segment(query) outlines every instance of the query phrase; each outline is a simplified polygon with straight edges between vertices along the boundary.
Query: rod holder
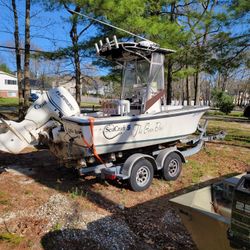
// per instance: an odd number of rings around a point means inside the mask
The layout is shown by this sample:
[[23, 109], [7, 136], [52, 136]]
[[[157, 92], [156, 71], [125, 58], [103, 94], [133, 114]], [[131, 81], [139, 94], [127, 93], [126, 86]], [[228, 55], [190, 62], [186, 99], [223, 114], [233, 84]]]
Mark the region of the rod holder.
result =
[[95, 43], [95, 47], [98, 54], [99, 54], [99, 50], [100, 51], [97, 43]]
[[115, 45], [115, 46], [118, 50], [119, 47], [116, 35], [114, 35], [113, 38]]
[[106, 42], [109, 50], [111, 50], [111, 45], [108, 37], [106, 37]]
[[100, 47], [100, 49], [103, 45], [103, 44], [102, 40], [99, 41]]

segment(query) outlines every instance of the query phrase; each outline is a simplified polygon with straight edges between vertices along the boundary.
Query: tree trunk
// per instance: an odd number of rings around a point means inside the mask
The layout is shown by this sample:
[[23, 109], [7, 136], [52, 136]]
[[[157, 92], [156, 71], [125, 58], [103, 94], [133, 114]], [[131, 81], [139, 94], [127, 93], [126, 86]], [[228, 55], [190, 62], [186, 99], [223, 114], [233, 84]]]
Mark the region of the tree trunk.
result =
[[194, 76], [194, 82], [195, 96], [195, 100], [194, 105], [199, 105], [200, 95], [200, 87], [199, 76], [199, 72], [197, 71]]
[[182, 79], [182, 85], [181, 83], [182, 91], [182, 102], [181, 102], [184, 107], [185, 101], [185, 81], [186, 80]]
[[168, 63], [167, 70], [168, 68], [167, 77], [167, 105], [171, 105], [172, 97], [172, 67], [173, 65], [171, 60], [170, 58]]
[[[173, 63], [170, 57], [168, 61], [168, 65], [167, 69], [168, 67], [167, 80], [167, 105], [171, 105], [172, 97], [172, 73]], [[176, 17], [175, 16], [174, 11], [175, 13], [175, 4], [177, 3], [173, 2], [171, 4], [171, 11], [170, 18], [170, 22], [175, 22]]]
[[220, 90], [221, 90], [221, 75], [219, 71], [218, 76], [217, 88]]
[[227, 85], [227, 79], [228, 79], [227, 75], [222, 75], [222, 82], [221, 86], [222, 84], [221, 88], [223, 92], [225, 92]]
[[[77, 27], [78, 19], [77, 15], [73, 15], [72, 26], [70, 33], [70, 35], [73, 47], [73, 53], [75, 68], [75, 78], [76, 82], [75, 89], [76, 90], [75, 97], [78, 104], [80, 107], [81, 101], [81, 73], [80, 60], [78, 44], [78, 40]], [[80, 12], [80, 7], [78, 6], [76, 6], [75, 10], [76, 12]]]
[[[187, 76], [186, 79], [186, 93], [187, 105], [191, 105], [191, 99], [190, 101], [191, 97], [190, 95], [191, 95], [190, 83], [189, 80], [189, 76]], [[188, 69], [188, 65], [186, 65], [186, 69]]]
[[23, 93], [22, 82], [22, 78], [21, 59], [21, 55], [19, 39], [19, 32], [18, 17], [17, 13], [16, 4], [15, 0], [12, 0], [12, 5], [14, 17], [14, 23], [15, 29], [14, 33], [15, 45], [16, 61], [17, 77], [18, 89], [19, 107], [19, 120], [22, 120], [24, 117], [23, 107], [24, 103]]
[[191, 105], [191, 100], [190, 95], [191, 91], [190, 90], [190, 85], [189, 78], [187, 75], [186, 80], [186, 93], [187, 105]]
[[29, 106], [30, 87], [30, 0], [26, 0], [26, 4], [25, 21], [25, 48], [24, 67], [24, 112], [26, 113]]

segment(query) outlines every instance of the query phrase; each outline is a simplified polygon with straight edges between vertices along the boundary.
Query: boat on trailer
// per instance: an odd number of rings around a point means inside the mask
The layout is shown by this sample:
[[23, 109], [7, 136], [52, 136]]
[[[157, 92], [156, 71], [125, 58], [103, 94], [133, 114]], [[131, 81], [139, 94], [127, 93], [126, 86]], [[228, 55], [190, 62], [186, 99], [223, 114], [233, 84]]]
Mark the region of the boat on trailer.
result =
[[[105, 169], [106, 174], [124, 179], [131, 179], [131, 175], [144, 183], [133, 187], [134, 191], [140, 191], [145, 189], [150, 185], [154, 171], [162, 170], [165, 179], [175, 180], [179, 175], [181, 170], [181, 163], [186, 161], [184, 157], [191, 154], [179, 151], [176, 146], [177, 142], [184, 140], [196, 131], [201, 117], [210, 108], [206, 106], [171, 106], [166, 104], [164, 81], [164, 57], [175, 51], [161, 48], [156, 44], [150, 41], [134, 42], [118, 42], [115, 36], [113, 42], [106, 38], [107, 43], [96, 45], [97, 53], [101, 56], [118, 64], [122, 67], [122, 91], [119, 99], [107, 100], [103, 102], [101, 111], [90, 113], [81, 114], [80, 109], [75, 100], [65, 88], [61, 87], [53, 88], [39, 97], [29, 109], [24, 120], [20, 123], [2, 120], [2, 124], [9, 130], [5, 133], [0, 134], [0, 150], [12, 153], [20, 153], [25, 147], [38, 142], [47, 144], [52, 152], [67, 165], [78, 168], [82, 174], [92, 169]], [[115, 162], [123, 163], [113, 168]], [[201, 142], [195, 144], [200, 149]], [[198, 152], [196, 147], [192, 152]], [[139, 178], [135, 177], [140, 171]], [[137, 172], [132, 172], [137, 168]]]
[[166, 105], [164, 82], [164, 58], [166, 54], [173, 53], [172, 50], [163, 49], [153, 43], [147, 42], [136, 43], [132, 42], [119, 43], [115, 40], [99, 47], [96, 45], [99, 55], [117, 63], [123, 67], [122, 88], [120, 99], [110, 100], [103, 102], [102, 112], [87, 114], [83, 117], [78, 116], [62, 117], [61, 121], [65, 131], [57, 134], [57, 139], [69, 142], [73, 138], [73, 144], [78, 145], [80, 150], [73, 150], [72, 154], [77, 154], [87, 157], [93, 155], [93, 151], [89, 145], [93, 145], [98, 155], [121, 151], [160, 145], [181, 140], [195, 132], [201, 117], [209, 108], [205, 106], [172, 106]]

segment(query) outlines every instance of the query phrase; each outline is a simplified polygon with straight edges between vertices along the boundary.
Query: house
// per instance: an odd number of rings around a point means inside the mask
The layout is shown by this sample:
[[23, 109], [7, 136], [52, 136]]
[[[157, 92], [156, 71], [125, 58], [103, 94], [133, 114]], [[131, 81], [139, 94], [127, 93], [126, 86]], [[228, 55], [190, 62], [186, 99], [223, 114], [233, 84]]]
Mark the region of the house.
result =
[[[108, 94], [111, 94], [113, 90], [113, 86], [112, 81], [108, 84], [103, 81], [98, 77], [92, 76], [84, 76], [84, 81], [82, 78], [80, 89], [80, 93], [84, 94], [85, 95], [97, 95], [104, 96]], [[62, 86], [68, 90], [71, 94], [73, 96], [75, 96], [75, 91], [76, 93], [75, 87], [76, 83], [74, 78], [73, 77], [69, 75], [64, 75], [66, 76], [62, 76], [58, 77], [52, 81], [52, 86], [54, 87], [58, 86]]]
[[13, 75], [2, 71], [0, 71], [0, 97], [18, 97], [18, 87], [17, 80], [16, 76]]
[[[68, 90], [72, 96], [75, 96], [75, 80], [72, 76], [66, 75], [65, 76], [61, 76], [56, 78], [52, 81], [52, 87], [55, 87], [62, 86]], [[81, 90], [80, 90], [82, 93], [82, 87], [81, 85]]]
[[[35, 94], [39, 96], [44, 92], [42, 91], [48, 91], [51, 87], [47, 82], [40, 79], [30, 79], [30, 92], [31, 94]], [[24, 80], [22, 80], [22, 85], [24, 85]]]

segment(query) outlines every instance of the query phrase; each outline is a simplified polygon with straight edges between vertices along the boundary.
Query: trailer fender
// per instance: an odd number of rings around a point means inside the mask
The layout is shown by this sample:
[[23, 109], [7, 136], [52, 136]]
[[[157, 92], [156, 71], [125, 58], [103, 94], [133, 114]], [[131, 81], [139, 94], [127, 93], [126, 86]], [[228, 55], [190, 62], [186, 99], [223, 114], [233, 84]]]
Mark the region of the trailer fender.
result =
[[181, 152], [175, 147], [170, 147], [172, 148], [167, 148], [161, 151], [158, 155], [156, 159], [157, 167], [158, 167], [157, 170], [158, 170], [162, 169], [164, 164], [165, 160], [170, 153], [174, 152], [178, 154], [181, 158], [182, 162], [184, 163], [186, 162], [185, 158]]
[[124, 179], [128, 179], [130, 177], [132, 168], [137, 161], [143, 158], [149, 161], [152, 165], [155, 171], [156, 169], [157, 171], [157, 165], [155, 160], [152, 156], [144, 154], [139, 153], [135, 153], [127, 158], [127, 159], [123, 165], [122, 170], [121, 168], [121, 173], [124, 177]]

